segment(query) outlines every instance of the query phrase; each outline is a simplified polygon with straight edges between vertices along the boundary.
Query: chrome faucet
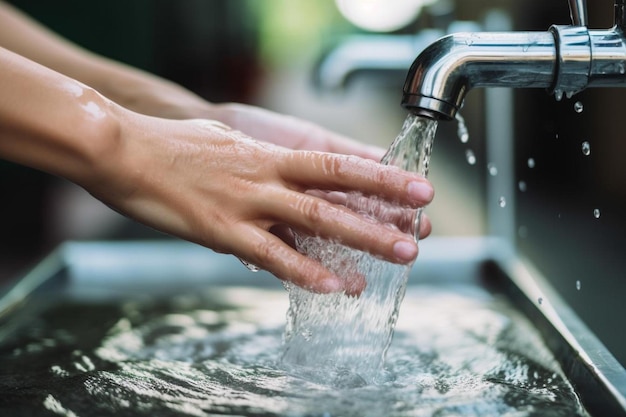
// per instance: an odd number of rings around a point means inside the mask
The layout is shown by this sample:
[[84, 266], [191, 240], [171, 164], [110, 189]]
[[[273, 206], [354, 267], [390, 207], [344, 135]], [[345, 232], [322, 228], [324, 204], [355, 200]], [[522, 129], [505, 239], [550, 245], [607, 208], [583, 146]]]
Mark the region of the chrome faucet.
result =
[[447, 120], [454, 118], [469, 90], [478, 87], [545, 88], [559, 100], [565, 95], [570, 96], [588, 87], [626, 86], [626, 41], [624, 33], [626, 26], [626, 0], [615, 0], [615, 26], [605, 30], [588, 30], [587, 25], [586, 0], [569, 0], [572, 26], [553, 25], [547, 32], [487, 32], [459, 33], [446, 36], [429, 45], [415, 60], [410, 68], [403, 90], [402, 105], [413, 113], [434, 119]]

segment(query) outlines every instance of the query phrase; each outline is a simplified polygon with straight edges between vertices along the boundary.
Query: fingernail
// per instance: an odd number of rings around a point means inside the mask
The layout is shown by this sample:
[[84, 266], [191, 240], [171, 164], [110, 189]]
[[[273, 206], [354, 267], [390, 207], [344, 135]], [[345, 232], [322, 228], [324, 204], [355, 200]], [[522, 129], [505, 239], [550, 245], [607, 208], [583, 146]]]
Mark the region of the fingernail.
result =
[[432, 186], [427, 183], [418, 181], [413, 181], [409, 183], [408, 189], [408, 193], [410, 197], [413, 201], [421, 201], [428, 202], [432, 200], [434, 193]]
[[395, 243], [393, 248], [394, 254], [397, 258], [408, 262], [414, 260], [418, 254], [418, 250], [417, 246], [414, 242], [404, 241], [399, 241]]

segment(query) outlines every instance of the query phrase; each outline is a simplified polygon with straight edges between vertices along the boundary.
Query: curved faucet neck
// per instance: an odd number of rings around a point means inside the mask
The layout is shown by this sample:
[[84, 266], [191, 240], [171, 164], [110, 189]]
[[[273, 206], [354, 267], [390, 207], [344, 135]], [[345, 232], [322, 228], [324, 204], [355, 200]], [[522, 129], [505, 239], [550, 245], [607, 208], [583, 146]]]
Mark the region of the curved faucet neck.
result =
[[402, 105], [411, 112], [435, 119], [450, 120], [455, 117], [469, 89], [479, 87], [544, 88], [553, 93], [558, 100], [565, 94], [569, 96], [589, 87], [626, 86], [626, 0], [615, 0], [615, 27], [605, 30], [589, 30], [586, 26], [586, 12], [585, 1], [569, 1], [572, 6], [572, 17], [577, 25], [564, 26], [554, 25], [547, 32], [505, 32], [461, 33], [450, 35], [440, 39], [425, 49], [412, 64], [403, 88]]

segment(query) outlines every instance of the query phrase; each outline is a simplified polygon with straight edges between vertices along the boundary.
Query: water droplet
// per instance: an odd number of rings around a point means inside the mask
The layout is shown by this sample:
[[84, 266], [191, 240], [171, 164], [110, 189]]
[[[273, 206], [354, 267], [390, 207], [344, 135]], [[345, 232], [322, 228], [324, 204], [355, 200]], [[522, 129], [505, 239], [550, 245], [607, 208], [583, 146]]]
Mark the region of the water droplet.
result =
[[526, 192], [527, 188], [527, 185], [525, 181], [519, 181], [518, 186], [519, 190], [522, 192]]
[[238, 258], [243, 265], [252, 272], [256, 272], [260, 271], [260, 269], [259, 267], [240, 258]]
[[465, 119], [463, 117], [459, 112], [458, 111], [455, 117], [457, 121], [457, 134], [459, 138], [462, 143], [467, 143], [469, 140], [469, 132], [465, 123]]
[[626, 64], [624, 62], [620, 62], [618, 65], [618, 72], [621, 74], [625, 74], [626, 72]]
[[578, 101], [574, 103], [574, 109], [576, 113], [582, 113], [584, 108], [583, 103], [579, 101]]
[[523, 225], [518, 228], [518, 233], [519, 237], [523, 239], [527, 237], [528, 235], [528, 228], [525, 226]]
[[577, 93], [574, 91], [567, 91], [565, 94], [565, 96], [569, 99], [570, 99]]
[[594, 208], [593, 214], [596, 219], [599, 219], [601, 215], [600, 209], [596, 208], [595, 210]]
[[582, 152], [585, 156], [589, 156], [591, 152], [590, 144], [588, 141], [584, 141], [581, 146], [582, 150]]
[[471, 39], [466, 39], [465, 43], [466, 43], [467, 46], [471, 46], [473, 44], [473, 40]]
[[523, 52], [527, 52], [529, 50], [530, 46], [530, 45], [527, 44], [523, 46]]
[[303, 340], [310, 341], [312, 338], [313, 333], [310, 329], [306, 328], [301, 332], [301, 336], [305, 339]]
[[559, 139], [559, 133], [556, 133], [555, 135], [555, 139]]
[[527, 162], [529, 168], [534, 168], [536, 164], [534, 158], [529, 158]]
[[539, 305], [541, 305], [543, 303], [543, 299], [542, 297], [538, 297], [538, 301], [537, 299]]
[[506, 199], [504, 196], [501, 196], [498, 201], [498, 203], [501, 208], [505, 208], [507, 204]]
[[581, 282], [582, 281], [578, 280], [576, 282], [576, 288], [579, 292], [581, 289]]
[[489, 163], [487, 167], [488, 171], [491, 176], [497, 176], [498, 172], [498, 170], [494, 163]]
[[465, 156], [466, 154], [466, 159], [469, 164], [471, 165], [475, 165], [476, 163], [476, 157], [473, 151], [471, 150], [467, 150]]
[[554, 93], [556, 101], [561, 101], [563, 97], [563, 91], [561, 90], [555, 90]]

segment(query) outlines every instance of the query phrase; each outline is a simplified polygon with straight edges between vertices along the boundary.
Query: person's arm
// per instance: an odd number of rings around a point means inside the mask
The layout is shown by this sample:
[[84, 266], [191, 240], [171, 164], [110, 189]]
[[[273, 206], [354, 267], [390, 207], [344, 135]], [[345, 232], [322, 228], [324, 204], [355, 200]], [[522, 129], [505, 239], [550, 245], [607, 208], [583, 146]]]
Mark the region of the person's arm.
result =
[[178, 85], [148, 73], [92, 53], [60, 37], [19, 11], [0, 0], [0, 45], [19, 54], [92, 87], [108, 98], [131, 110], [148, 115], [166, 118], [180, 119], [201, 118], [218, 120], [252, 137], [294, 149], [314, 150], [355, 155], [379, 161], [385, 152], [381, 148], [364, 144], [327, 130], [315, 124], [255, 107], [236, 103], [212, 104]]
[[[309, 151], [296, 151], [253, 139], [218, 122], [206, 120], [175, 120], [152, 117], [133, 112], [107, 99], [92, 88], [0, 47], [0, 157], [67, 178], [82, 186], [105, 203], [126, 215], [164, 232], [195, 242], [220, 252], [230, 253], [271, 272], [279, 278], [318, 292], [342, 291], [342, 281], [313, 260], [299, 253], [271, 231], [286, 226], [310, 235], [319, 235], [371, 253], [392, 262], [407, 263], [417, 256], [417, 247], [412, 237], [365, 218], [344, 207], [307, 193], [311, 189], [361, 192], [413, 207], [423, 206], [432, 199], [433, 191], [428, 181], [420, 176], [357, 157]], [[429, 222], [423, 222], [422, 237], [430, 231]]]

